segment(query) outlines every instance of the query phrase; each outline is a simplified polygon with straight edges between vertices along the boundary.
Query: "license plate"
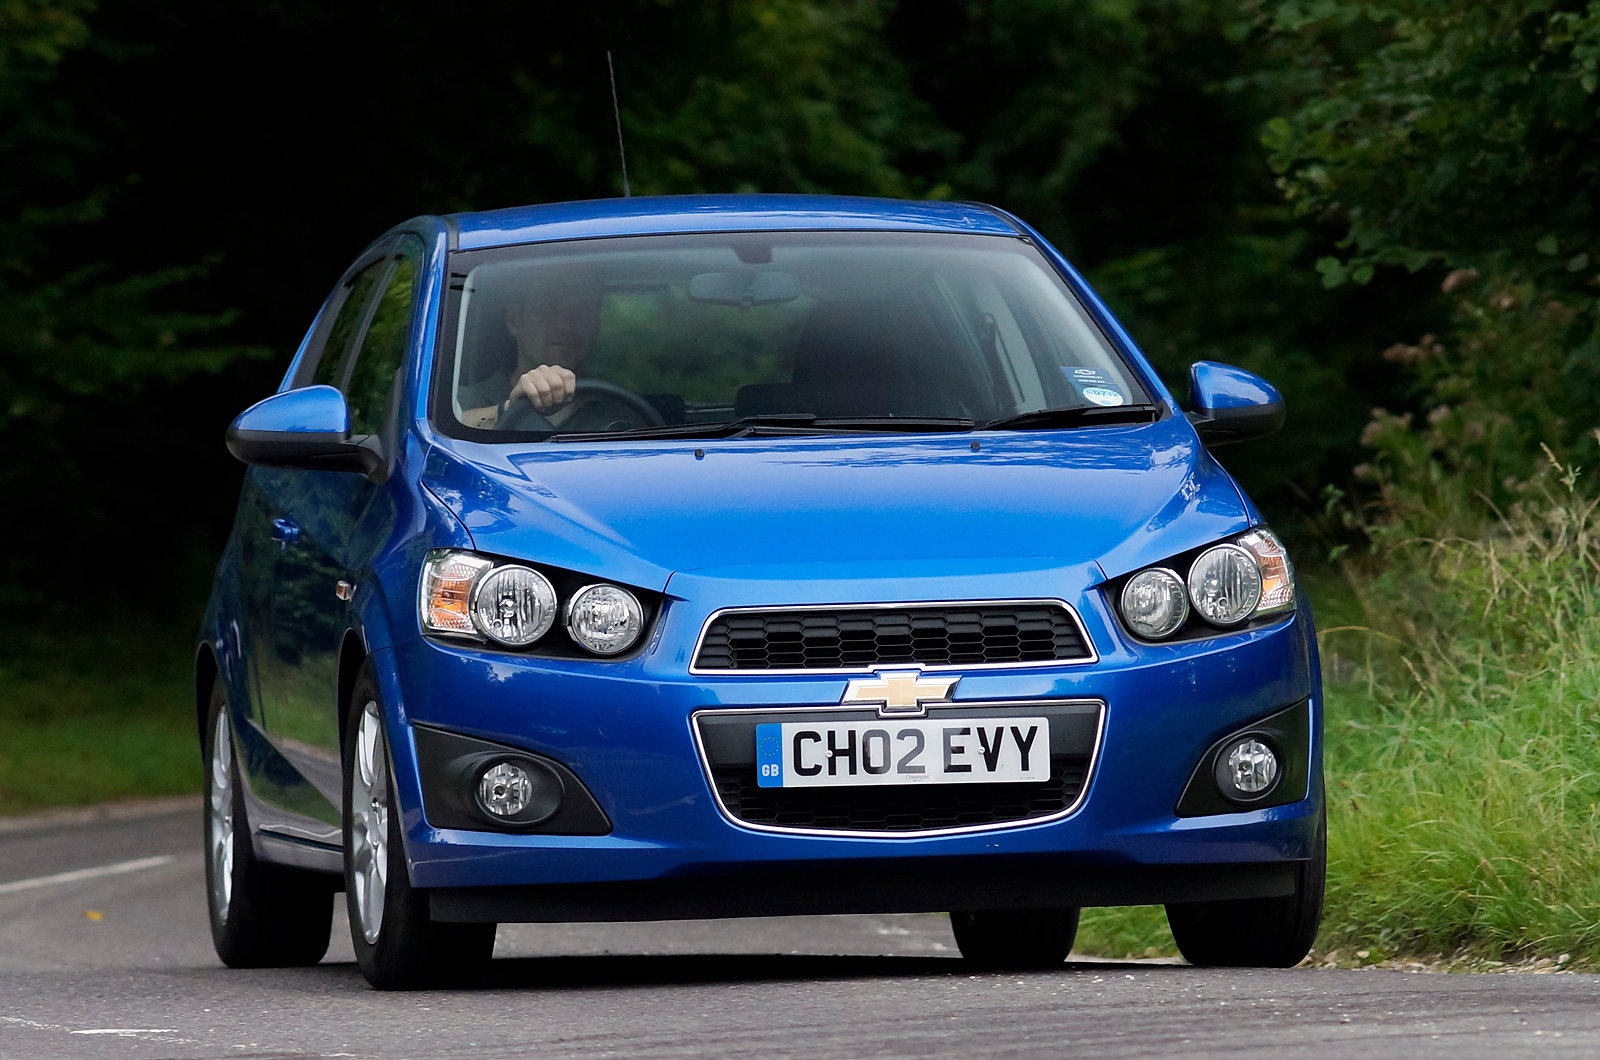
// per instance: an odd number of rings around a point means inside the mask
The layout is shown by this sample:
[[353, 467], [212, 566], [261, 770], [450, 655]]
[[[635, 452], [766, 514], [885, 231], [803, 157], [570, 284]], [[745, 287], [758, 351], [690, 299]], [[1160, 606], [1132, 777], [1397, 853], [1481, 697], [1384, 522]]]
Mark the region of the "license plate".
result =
[[1050, 779], [1049, 720], [1042, 717], [1022, 718], [907, 720], [823, 723], [767, 723], [756, 726], [757, 773], [759, 787], [784, 787], [1034, 782]]

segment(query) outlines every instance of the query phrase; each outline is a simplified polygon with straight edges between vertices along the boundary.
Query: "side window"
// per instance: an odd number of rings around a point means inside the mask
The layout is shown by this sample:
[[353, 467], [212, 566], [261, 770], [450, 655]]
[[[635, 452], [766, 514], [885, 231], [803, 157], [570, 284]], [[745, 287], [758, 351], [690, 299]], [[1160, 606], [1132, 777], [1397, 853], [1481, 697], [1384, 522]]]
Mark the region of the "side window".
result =
[[406, 353], [421, 270], [423, 249], [420, 239], [408, 236], [400, 244], [394, 257], [394, 266], [380, 296], [345, 387], [353, 434], [376, 434], [380, 432], [388, 398]]
[[387, 259], [379, 259], [355, 276], [347, 286], [346, 295], [332, 325], [310, 383], [338, 386], [342, 383], [345, 360], [358, 338], [373, 293], [387, 266]]

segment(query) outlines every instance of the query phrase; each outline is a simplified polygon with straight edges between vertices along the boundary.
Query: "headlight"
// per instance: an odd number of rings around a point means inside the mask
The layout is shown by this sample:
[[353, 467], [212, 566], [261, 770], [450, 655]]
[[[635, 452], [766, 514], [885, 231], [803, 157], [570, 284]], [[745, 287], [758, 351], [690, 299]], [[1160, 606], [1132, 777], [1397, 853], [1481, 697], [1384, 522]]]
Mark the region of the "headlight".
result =
[[[573, 658], [619, 655], [638, 643], [659, 601], [656, 593], [589, 581], [589, 576], [573, 571], [494, 559], [462, 549], [432, 549], [422, 564], [418, 616], [425, 633], [463, 636], [513, 650], [526, 649], [540, 641], [539, 654]], [[566, 636], [546, 637], [564, 613]]]
[[643, 629], [643, 611], [638, 601], [632, 593], [615, 585], [597, 584], [583, 587], [573, 595], [567, 606], [566, 629], [575, 643], [596, 654], [611, 655], [624, 651], [636, 642]]
[[1261, 600], [1263, 578], [1254, 556], [1244, 548], [1233, 544], [1222, 544], [1205, 551], [1192, 563], [1187, 580], [1189, 598], [1195, 610], [1209, 623], [1219, 626], [1233, 626], [1248, 620]]
[[1202, 551], [1186, 565], [1181, 557], [1134, 573], [1122, 585], [1117, 608], [1127, 628], [1139, 637], [1156, 641], [1173, 635], [1183, 628], [1191, 611], [1211, 626], [1230, 630], [1256, 618], [1291, 611], [1295, 605], [1294, 573], [1287, 551], [1277, 537], [1267, 527], [1258, 527]]
[[1152, 568], [1140, 572], [1127, 582], [1121, 594], [1120, 605], [1124, 619], [1136, 634], [1151, 639], [1159, 639], [1169, 636], [1183, 624], [1189, 612], [1184, 583], [1174, 572], [1161, 568]]
[[551, 583], [539, 572], [524, 566], [508, 565], [496, 568], [479, 579], [472, 594], [472, 616], [478, 631], [496, 642], [509, 647], [524, 647], [538, 640], [552, 627], [557, 609], [557, 598]]
[[1239, 537], [1237, 543], [1252, 554], [1259, 566], [1261, 577], [1261, 595], [1252, 617], [1276, 613], [1289, 610], [1294, 606], [1295, 590], [1292, 564], [1283, 545], [1269, 529], [1262, 526]]
[[478, 577], [493, 566], [491, 561], [465, 552], [440, 550], [429, 554], [423, 568], [419, 606], [422, 624], [426, 629], [437, 632], [473, 635], [477, 632], [472, 617], [471, 599], [473, 585]]

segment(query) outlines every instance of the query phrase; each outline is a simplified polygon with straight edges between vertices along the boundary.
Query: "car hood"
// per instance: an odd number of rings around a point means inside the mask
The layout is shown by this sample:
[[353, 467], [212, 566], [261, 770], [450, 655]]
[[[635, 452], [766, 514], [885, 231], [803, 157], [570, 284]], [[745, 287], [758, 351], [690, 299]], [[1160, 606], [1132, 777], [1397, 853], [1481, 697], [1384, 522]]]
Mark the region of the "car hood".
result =
[[797, 577], [802, 568], [840, 578], [871, 571], [1014, 571], [1080, 566], [1094, 583], [1249, 527], [1253, 512], [1183, 419], [1172, 417], [1150, 425], [970, 434], [809, 436], [736, 440], [497, 445], [442, 441], [429, 451], [423, 484], [458, 516], [481, 551], [551, 564], [661, 591], [675, 572], [698, 572], [702, 577], [761, 576]]

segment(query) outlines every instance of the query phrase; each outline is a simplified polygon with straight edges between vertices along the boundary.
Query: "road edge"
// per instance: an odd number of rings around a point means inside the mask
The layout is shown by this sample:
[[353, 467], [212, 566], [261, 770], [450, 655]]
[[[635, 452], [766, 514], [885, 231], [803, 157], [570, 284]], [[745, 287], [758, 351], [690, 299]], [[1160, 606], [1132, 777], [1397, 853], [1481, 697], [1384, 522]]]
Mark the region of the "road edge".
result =
[[117, 801], [87, 806], [53, 808], [22, 815], [0, 816], [0, 835], [17, 832], [191, 812], [198, 813], [202, 805], [202, 796], [197, 794]]

